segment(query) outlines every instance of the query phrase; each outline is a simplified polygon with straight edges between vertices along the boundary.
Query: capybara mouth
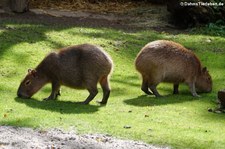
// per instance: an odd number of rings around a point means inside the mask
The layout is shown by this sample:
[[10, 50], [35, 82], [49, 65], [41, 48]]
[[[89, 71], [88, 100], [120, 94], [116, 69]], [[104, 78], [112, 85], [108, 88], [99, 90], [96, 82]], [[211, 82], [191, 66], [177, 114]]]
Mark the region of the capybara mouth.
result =
[[30, 96], [21, 94], [22, 93], [17, 93], [17, 95], [19, 98], [28, 99], [30, 98]]

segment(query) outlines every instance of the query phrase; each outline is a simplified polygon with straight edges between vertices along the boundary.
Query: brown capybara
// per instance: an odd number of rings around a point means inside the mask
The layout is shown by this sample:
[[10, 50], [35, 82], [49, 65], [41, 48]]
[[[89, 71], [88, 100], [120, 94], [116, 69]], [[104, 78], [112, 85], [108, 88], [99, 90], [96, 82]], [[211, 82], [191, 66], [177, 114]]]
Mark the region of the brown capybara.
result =
[[210, 74], [208, 72], [206, 67], [203, 68], [199, 60], [195, 54], [181, 45], [177, 43], [171, 41], [163, 40], [158, 40], [149, 43], [143, 47], [137, 56], [135, 62], [135, 66], [138, 72], [140, 72], [142, 76], [142, 84], [141, 89], [147, 94], [153, 94], [157, 97], [161, 96], [156, 89], [157, 85], [161, 82], [168, 82], [174, 84], [174, 94], [178, 94], [179, 83], [185, 83], [188, 85], [193, 96], [200, 96], [196, 92], [196, 87], [198, 92], [211, 92], [212, 88], [212, 82]]
[[106, 104], [110, 94], [109, 79], [109, 75], [111, 71], [113, 66], [113, 62], [109, 55], [100, 48], [94, 45], [88, 44], [82, 44], [61, 49], [58, 53], [51, 53], [47, 55], [37, 67], [33, 70], [29, 69], [28, 73], [20, 85], [17, 93], [18, 97], [26, 98], [30, 98], [34, 94], [47, 83], [52, 83], [52, 91], [50, 95], [46, 100], [55, 99], [59, 94], [61, 84], [72, 88], [82, 89], [86, 89], [89, 91], [89, 95], [83, 103], [83, 104], [87, 104], [98, 94], [97, 85], [98, 81], [103, 89], [103, 96], [101, 104]]

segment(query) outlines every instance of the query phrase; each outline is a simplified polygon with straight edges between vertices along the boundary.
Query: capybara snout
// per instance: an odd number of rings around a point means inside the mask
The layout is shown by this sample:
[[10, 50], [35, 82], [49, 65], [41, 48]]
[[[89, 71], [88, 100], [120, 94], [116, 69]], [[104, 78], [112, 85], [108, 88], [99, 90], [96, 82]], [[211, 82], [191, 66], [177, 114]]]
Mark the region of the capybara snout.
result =
[[41, 73], [38, 73], [36, 70], [28, 69], [28, 73], [27, 74], [21, 83], [17, 92], [17, 96], [23, 98], [28, 98], [32, 97], [33, 93], [34, 94], [42, 87], [47, 83], [48, 83], [47, 78], [41, 75]]
[[196, 92], [196, 87], [198, 92], [211, 92], [212, 88], [212, 80], [210, 75], [206, 67], [203, 68], [200, 61], [194, 53], [181, 45], [177, 43], [171, 41], [163, 40], [158, 40], [149, 43], [143, 47], [137, 56], [135, 60], [135, 66], [137, 70], [142, 76], [142, 84], [141, 89], [147, 94], [151, 94], [153, 93], [156, 97], [161, 96], [155, 87], [161, 82], [168, 82], [174, 84], [174, 94], [177, 94], [178, 92], [179, 83], [185, 83], [188, 85], [193, 96], [200, 96]]
[[83, 103], [87, 104], [96, 96], [98, 92], [97, 87], [97, 83], [101, 83], [100, 84], [103, 90], [103, 97], [100, 103], [105, 104], [107, 103], [110, 94], [109, 77], [113, 66], [113, 62], [110, 56], [103, 50], [99, 47], [94, 45], [88, 44], [83, 44], [60, 49], [58, 53], [53, 52], [47, 55], [41, 62], [34, 70], [30, 69], [29, 68], [28, 73], [21, 83], [17, 92], [18, 97], [29, 98], [42, 88], [45, 84], [50, 83], [52, 84], [52, 90], [50, 96], [46, 100], [56, 99], [59, 94], [61, 84], [72, 88], [83, 89], [88, 89], [89, 95]]
[[208, 93], [212, 91], [212, 80], [210, 75], [206, 67], [205, 66], [202, 70], [200, 77], [199, 75], [196, 81], [196, 85], [195, 83], [197, 91], [197, 92]]

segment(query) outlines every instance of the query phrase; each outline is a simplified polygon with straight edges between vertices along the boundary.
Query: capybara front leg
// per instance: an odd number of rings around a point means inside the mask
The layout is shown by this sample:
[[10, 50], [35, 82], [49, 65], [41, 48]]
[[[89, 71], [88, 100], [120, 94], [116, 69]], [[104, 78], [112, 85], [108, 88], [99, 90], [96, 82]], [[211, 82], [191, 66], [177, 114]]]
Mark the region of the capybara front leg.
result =
[[179, 83], [174, 83], [173, 87], [174, 91], [173, 89], [173, 94], [179, 94]]
[[142, 91], [149, 95], [151, 95], [153, 94], [149, 91], [148, 86], [148, 82], [144, 77], [143, 75], [143, 77], [141, 89]]
[[162, 97], [158, 92], [156, 88], [156, 85], [150, 85], [149, 87], [153, 93], [156, 97]]
[[108, 78], [109, 77], [105, 76], [100, 80], [100, 84], [102, 88], [103, 92], [103, 96], [102, 101], [98, 102], [101, 104], [107, 104], [108, 99], [110, 95], [110, 90]]
[[44, 99], [45, 100], [55, 100], [56, 99], [59, 94], [60, 96], [60, 85], [58, 81], [56, 82], [52, 82], [52, 89], [51, 93], [49, 97]]
[[188, 83], [190, 90], [190, 91], [192, 95], [192, 96], [196, 97], [200, 97], [196, 92], [195, 83], [193, 82], [189, 83]]

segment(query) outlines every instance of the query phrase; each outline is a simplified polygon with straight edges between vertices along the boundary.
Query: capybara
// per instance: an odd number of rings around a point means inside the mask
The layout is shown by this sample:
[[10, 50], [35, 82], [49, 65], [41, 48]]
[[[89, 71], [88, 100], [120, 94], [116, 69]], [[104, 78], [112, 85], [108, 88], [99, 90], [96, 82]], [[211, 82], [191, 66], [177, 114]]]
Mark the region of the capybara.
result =
[[29, 98], [45, 85], [45, 84], [50, 83], [52, 84], [52, 91], [50, 95], [46, 100], [55, 99], [59, 94], [61, 84], [62, 85], [73, 88], [80, 89], [87, 89], [89, 92], [89, 96], [81, 103], [87, 104], [98, 94], [97, 85], [98, 81], [103, 89], [103, 96], [101, 104], [106, 104], [110, 94], [109, 80], [109, 76], [113, 66], [113, 62], [109, 55], [100, 48], [94, 45], [88, 44], [80, 44], [82, 45], [77, 45], [60, 49], [58, 53], [53, 52], [47, 55], [41, 62], [34, 70], [29, 69], [28, 73], [20, 85], [17, 93], [18, 97]]
[[157, 85], [161, 82], [168, 82], [174, 84], [174, 89], [173, 93], [178, 94], [179, 83], [185, 83], [189, 86], [191, 94], [194, 96], [200, 97], [196, 92], [196, 88], [198, 92], [211, 92], [212, 88], [212, 82], [210, 74], [208, 72], [206, 67], [203, 68], [200, 61], [194, 53], [181, 45], [177, 43], [171, 41], [163, 40], [158, 40], [149, 43], [143, 47], [137, 56], [135, 60], [135, 66], [138, 72], [140, 72], [142, 76], [142, 84], [141, 89], [147, 94], [153, 94], [157, 97], [161, 96], [156, 89]]

